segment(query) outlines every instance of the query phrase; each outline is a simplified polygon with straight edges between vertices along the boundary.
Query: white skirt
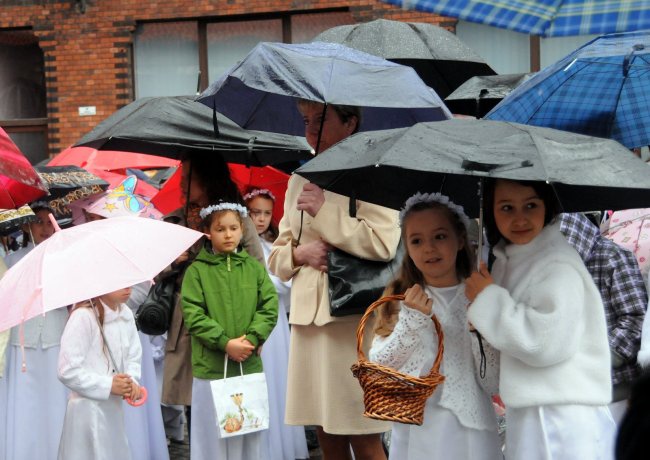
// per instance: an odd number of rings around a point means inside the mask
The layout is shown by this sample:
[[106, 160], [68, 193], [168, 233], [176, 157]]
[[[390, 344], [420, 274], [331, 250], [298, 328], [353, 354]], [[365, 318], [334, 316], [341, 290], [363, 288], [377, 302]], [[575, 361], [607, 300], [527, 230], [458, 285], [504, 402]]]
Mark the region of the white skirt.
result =
[[112, 460], [116, 459], [127, 460], [132, 458], [125, 431], [122, 398], [112, 395], [106, 400], [94, 400], [82, 397], [73, 393], [69, 400], [58, 453], [58, 460]]
[[506, 408], [506, 460], [573, 460], [578, 459], [601, 460], [612, 460], [614, 456], [616, 426], [607, 406], [565, 405], [539, 406], [518, 409]]
[[125, 427], [133, 459], [141, 460], [169, 460], [169, 456], [166, 437], [160, 404], [160, 397], [149, 337], [139, 332], [140, 341], [142, 346], [141, 375], [139, 383], [147, 389], [148, 398], [144, 405], [137, 407], [124, 403]]
[[32, 459], [55, 460], [64, 421], [69, 390], [57, 379], [57, 371], [59, 346], [42, 349], [25, 348], [26, 372], [22, 372], [22, 356], [20, 347], [9, 345], [6, 352], [6, 365], [4, 377], [0, 379], [0, 459]]
[[494, 423], [494, 430], [479, 430], [466, 427], [460, 424], [457, 417], [449, 410], [438, 405], [441, 393], [439, 388], [428, 400], [425, 408], [424, 421], [422, 426], [393, 423], [389, 457], [393, 459], [414, 460], [444, 459], [463, 460], [500, 460], [502, 456], [496, 421]]
[[269, 410], [270, 414], [269, 429], [263, 432], [263, 437], [268, 444], [270, 460], [284, 460], [305, 459], [310, 458], [303, 426], [294, 426], [285, 424], [284, 420], [286, 400], [289, 346], [289, 329], [288, 322], [284, 308], [281, 307], [278, 313], [278, 321], [271, 334], [263, 346], [262, 358], [269, 396]]
[[262, 432], [257, 432], [225, 439], [220, 438], [209, 380], [193, 378], [190, 444], [190, 460], [268, 460], [267, 453], [262, 438]]

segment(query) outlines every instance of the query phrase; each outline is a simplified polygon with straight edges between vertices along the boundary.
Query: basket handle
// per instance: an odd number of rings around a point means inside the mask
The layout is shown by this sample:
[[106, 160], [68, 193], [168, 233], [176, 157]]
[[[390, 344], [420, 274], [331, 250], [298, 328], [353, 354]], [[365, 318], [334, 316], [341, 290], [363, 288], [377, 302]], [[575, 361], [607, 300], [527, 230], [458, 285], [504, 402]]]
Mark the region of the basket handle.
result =
[[[383, 297], [379, 299], [370, 305], [359, 322], [356, 333], [357, 339], [357, 355], [359, 361], [368, 361], [362, 349], [365, 326], [368, 320], [375, 310], [385, 303], [393, 301], [403, 301], [406, 296], [394, 294]], [[439, 321], [435, 315], [431, 315], [438, 339], [438, 352], [432, 368], [427, 377], [431, 377], [439, 373], [440, 366], [444, 352], [444, 342], [443, 344], [444, 335]]]

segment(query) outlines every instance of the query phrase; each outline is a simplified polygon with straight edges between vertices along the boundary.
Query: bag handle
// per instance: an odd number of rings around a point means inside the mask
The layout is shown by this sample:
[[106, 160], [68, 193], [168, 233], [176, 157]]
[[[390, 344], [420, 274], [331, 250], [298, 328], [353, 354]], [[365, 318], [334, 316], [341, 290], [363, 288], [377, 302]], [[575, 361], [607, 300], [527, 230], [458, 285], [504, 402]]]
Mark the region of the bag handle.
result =
[[[224, 359], [224, 363], [223, 380], [225, 380], [227, 375], [227, 366], [228, 362], [230, 359], [228, 355], [226, 354], [225, 353]], [[240, 372], [240, 376], [244, 376], [242, 364], [243, 363], [239, 362]]]
[[[375, 310], [385, 303], [393, 301], [403, 301], [406, 296], [394, 294], [386, 296], [379, 299], [369, 306], [358, 325], [356, 334], [357, 338], [357, 355], [359, 361], [368, 361], [362, 349], [365, 326], [368, 320]], [[437, 355], [430, 372], [425, 378], [432, 378], [439, 374], [439, 370], [443, 356], [444, 350], [444, 342], [443, 344], [444, 335], [439, 321], [435, 315], [431, 316], [438, 338], [438, 350]]]

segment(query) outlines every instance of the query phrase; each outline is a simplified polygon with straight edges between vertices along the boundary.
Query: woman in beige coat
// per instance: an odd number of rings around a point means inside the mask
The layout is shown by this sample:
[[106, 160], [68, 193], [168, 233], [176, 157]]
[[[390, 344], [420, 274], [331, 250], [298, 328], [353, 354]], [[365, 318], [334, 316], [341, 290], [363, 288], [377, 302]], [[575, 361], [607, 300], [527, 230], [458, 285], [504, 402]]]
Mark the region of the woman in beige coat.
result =
[[[328, 284], [326, 254], [333, 246], [364, 259], [388, 261], [394, 257], [400, 236], [397, 212], [357, 200], [357, 217], [349, 217], [349, 198], [322, 189], [294, 174], [290, 179], [285, 199], [284, 215], [279, 226], [279, 235], [273, 246], [269, 259], [269, 269], [284, 281], [292, 279], [290, 322], [292, 326], [290, 347], [286, 413], [286, 423], [294, 425], [315, 425], [320, 446], [325, 460], [349, 459], [351, 447], [357, 460], [385, 458], [379, 434], [389, 429], [388, 424], [362, 417], [364, 412], [361, 388], [349, 369], [356, 360], [356, 328], [361, 316], [332, 317], [329, 312]], [[359, 122], [359, 110], [352, 107], [330, 105], [327, 109], [320, 139], [320, 152], [355, 132]], [[307, 141], [316, 149], [323, 109], [320, 103], [300, 101], [299, 108], [305, 120]]]

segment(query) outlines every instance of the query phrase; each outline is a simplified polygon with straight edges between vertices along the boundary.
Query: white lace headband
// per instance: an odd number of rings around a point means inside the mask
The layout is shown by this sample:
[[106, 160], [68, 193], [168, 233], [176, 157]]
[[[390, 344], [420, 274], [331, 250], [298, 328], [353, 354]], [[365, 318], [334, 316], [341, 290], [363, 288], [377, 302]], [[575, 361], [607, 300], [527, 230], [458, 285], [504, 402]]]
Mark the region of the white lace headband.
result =
[[214, 204], [200, 210], [200, 218], [204, 219], [214, 212], [228, 210], [237, 212], [244, 218], [248, 216], [247, 208], [237, 203], [222, 202], [222, 203]]
[[260, 195], [264, 195], [268, 196], [271, 200], [276, 201], [276, 199], [274, 195], [270, 190], [266, 189], [256, 189], [244, 195], [243, 198], [246, 202], [247, 201], [255, 197]]
[[452, 202], [448, 196], [438, 193], [422, 193], [418, 192], [406, 200], [404, 207], [400, 211], [399, 217], [400, 221], [400, 225], [402, 225], [405, 217], [414, 205], [421, 203], [428, 203], [437, 202], [449, 208], [459, 219], [465, 227], [467, 231], [469, 231], [470, 223], [470, 219], [465, 213], [463, 207]]

